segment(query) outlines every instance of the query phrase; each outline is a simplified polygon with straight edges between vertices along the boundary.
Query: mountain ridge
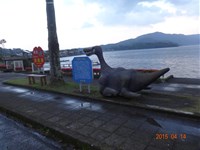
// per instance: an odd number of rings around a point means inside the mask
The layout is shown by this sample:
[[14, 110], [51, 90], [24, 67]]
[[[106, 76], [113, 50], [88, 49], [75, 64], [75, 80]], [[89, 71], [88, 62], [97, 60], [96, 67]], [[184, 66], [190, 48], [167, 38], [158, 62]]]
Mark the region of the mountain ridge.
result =
[[[191, 45], [195, 45], [200, 44], [200, 34], [185, 35], [183, 34], [168, 34], [160, 32], [153, 32], [155, 33], [150, 33], [139, 36], [135, 38], [132, 38], [115, 43], [110, 44], [100, 45], [102, 47], [103, 51], [124, 50], [143, 49], [160, 48], [169, 47], [173, 47]], [[31, 51], [20, 49], [22, 48], [15, 48], [11, 49], [1, 48], [0, 46], [0, 60], [1, 58], [1, 57], [10, 56], [23, 56], [27, 54], [27, 55], [32, 52]], [[70, 49], [60, 50], [60, 55], [61, 57], [65, 57], [75, 55], [80, 55], [84, 52], [80, 50], [84, 48], [73, 48], [75, 49]]]
[[120, 50], [137, 49], [143, 49], [154, 48], [173, 47], [191, 45], [195, 45], [199, 44], [199, 40], [200, 34], [185, 35], [183, 34], [168, 34], [160, 32], [153, 32], [155, 33], [150, 33], [139, 36], [133, 39], [133, 38], [122, 41], [116, 43], [110, 44], [101, 45], [102, 47], [105, 51], [114, 50]]

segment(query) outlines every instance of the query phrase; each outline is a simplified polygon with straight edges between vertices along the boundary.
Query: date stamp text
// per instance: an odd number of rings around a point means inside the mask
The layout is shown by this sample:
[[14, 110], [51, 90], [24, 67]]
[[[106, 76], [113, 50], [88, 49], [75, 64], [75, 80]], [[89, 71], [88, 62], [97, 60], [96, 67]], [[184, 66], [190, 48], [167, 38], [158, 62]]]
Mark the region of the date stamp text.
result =
[[167, 139], [176, 140], [177, 139], [186, 140], [187, 136], [186, 133], [179, 133], [181, 134], [173, 133], [169, 133], [171, 134], [165, 133], [156, 133], [155, 135], [155, 139], [158, 140], [169, 140]]

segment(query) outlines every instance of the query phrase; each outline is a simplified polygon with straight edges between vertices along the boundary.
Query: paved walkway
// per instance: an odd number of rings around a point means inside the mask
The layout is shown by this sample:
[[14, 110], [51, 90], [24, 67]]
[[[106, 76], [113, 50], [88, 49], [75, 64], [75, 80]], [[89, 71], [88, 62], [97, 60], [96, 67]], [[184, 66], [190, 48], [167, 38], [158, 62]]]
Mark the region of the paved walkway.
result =
[[[91, 146], [91, 148], [109, 149], [140, 150], [199, 150], [200, 146], [199, 142], [200, 136], [200, 122], [198, 118], [192, 119], [175, 115], [131, 107], [118, 105], [104, 102], [99, 102], [80, 98], [76, 98], [58, 94], [55, 94], [11, 86], [1, 84], [0, 89], [0, 108], [2, 111], [6, 111], [15, 115], [22, 119], [30, 121], [30, 122], [43, 125], [43, 126], [63, 135], [71, 142], [86, 143]], [[0, 73], [0, 80], [1, 82], [7, 79], [23, 75], [11, 73], [7, 74]]]

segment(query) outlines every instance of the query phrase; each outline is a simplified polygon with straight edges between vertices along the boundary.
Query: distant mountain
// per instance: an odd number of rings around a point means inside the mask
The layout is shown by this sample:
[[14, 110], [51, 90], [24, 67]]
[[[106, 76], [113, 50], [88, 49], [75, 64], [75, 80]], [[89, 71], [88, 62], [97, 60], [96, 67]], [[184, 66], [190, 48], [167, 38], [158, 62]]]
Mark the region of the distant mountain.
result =
[[113, 44], [101, 45], [104, 50], [119, 50], [138, 49], [142, 49], [155, 48], [172, 47], [188, 45], [196, 45], [200, 43], [200, 34], [189, 35], [179, 34], [167, 34], [159, 32], [154, 32], [156, 33], [153, 33], [142, 35], [134, 39], [130, 39]]

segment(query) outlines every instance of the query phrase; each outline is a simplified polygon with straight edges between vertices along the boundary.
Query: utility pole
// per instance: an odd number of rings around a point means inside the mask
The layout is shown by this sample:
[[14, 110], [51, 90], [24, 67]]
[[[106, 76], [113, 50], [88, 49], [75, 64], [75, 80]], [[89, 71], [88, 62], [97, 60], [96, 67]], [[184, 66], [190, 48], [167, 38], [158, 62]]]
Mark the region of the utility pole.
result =
[[48, 43], [50, 67], [50, 84], [54, 85], [60, 83], [64, 83], [64, 81], [61, 74], [60, 60], [59, 51], [59, 45], [57, 36], [55, 16], [54, 4], [54, 0], [46, 0], [46, 6], [47, 18], [48, 36]]

